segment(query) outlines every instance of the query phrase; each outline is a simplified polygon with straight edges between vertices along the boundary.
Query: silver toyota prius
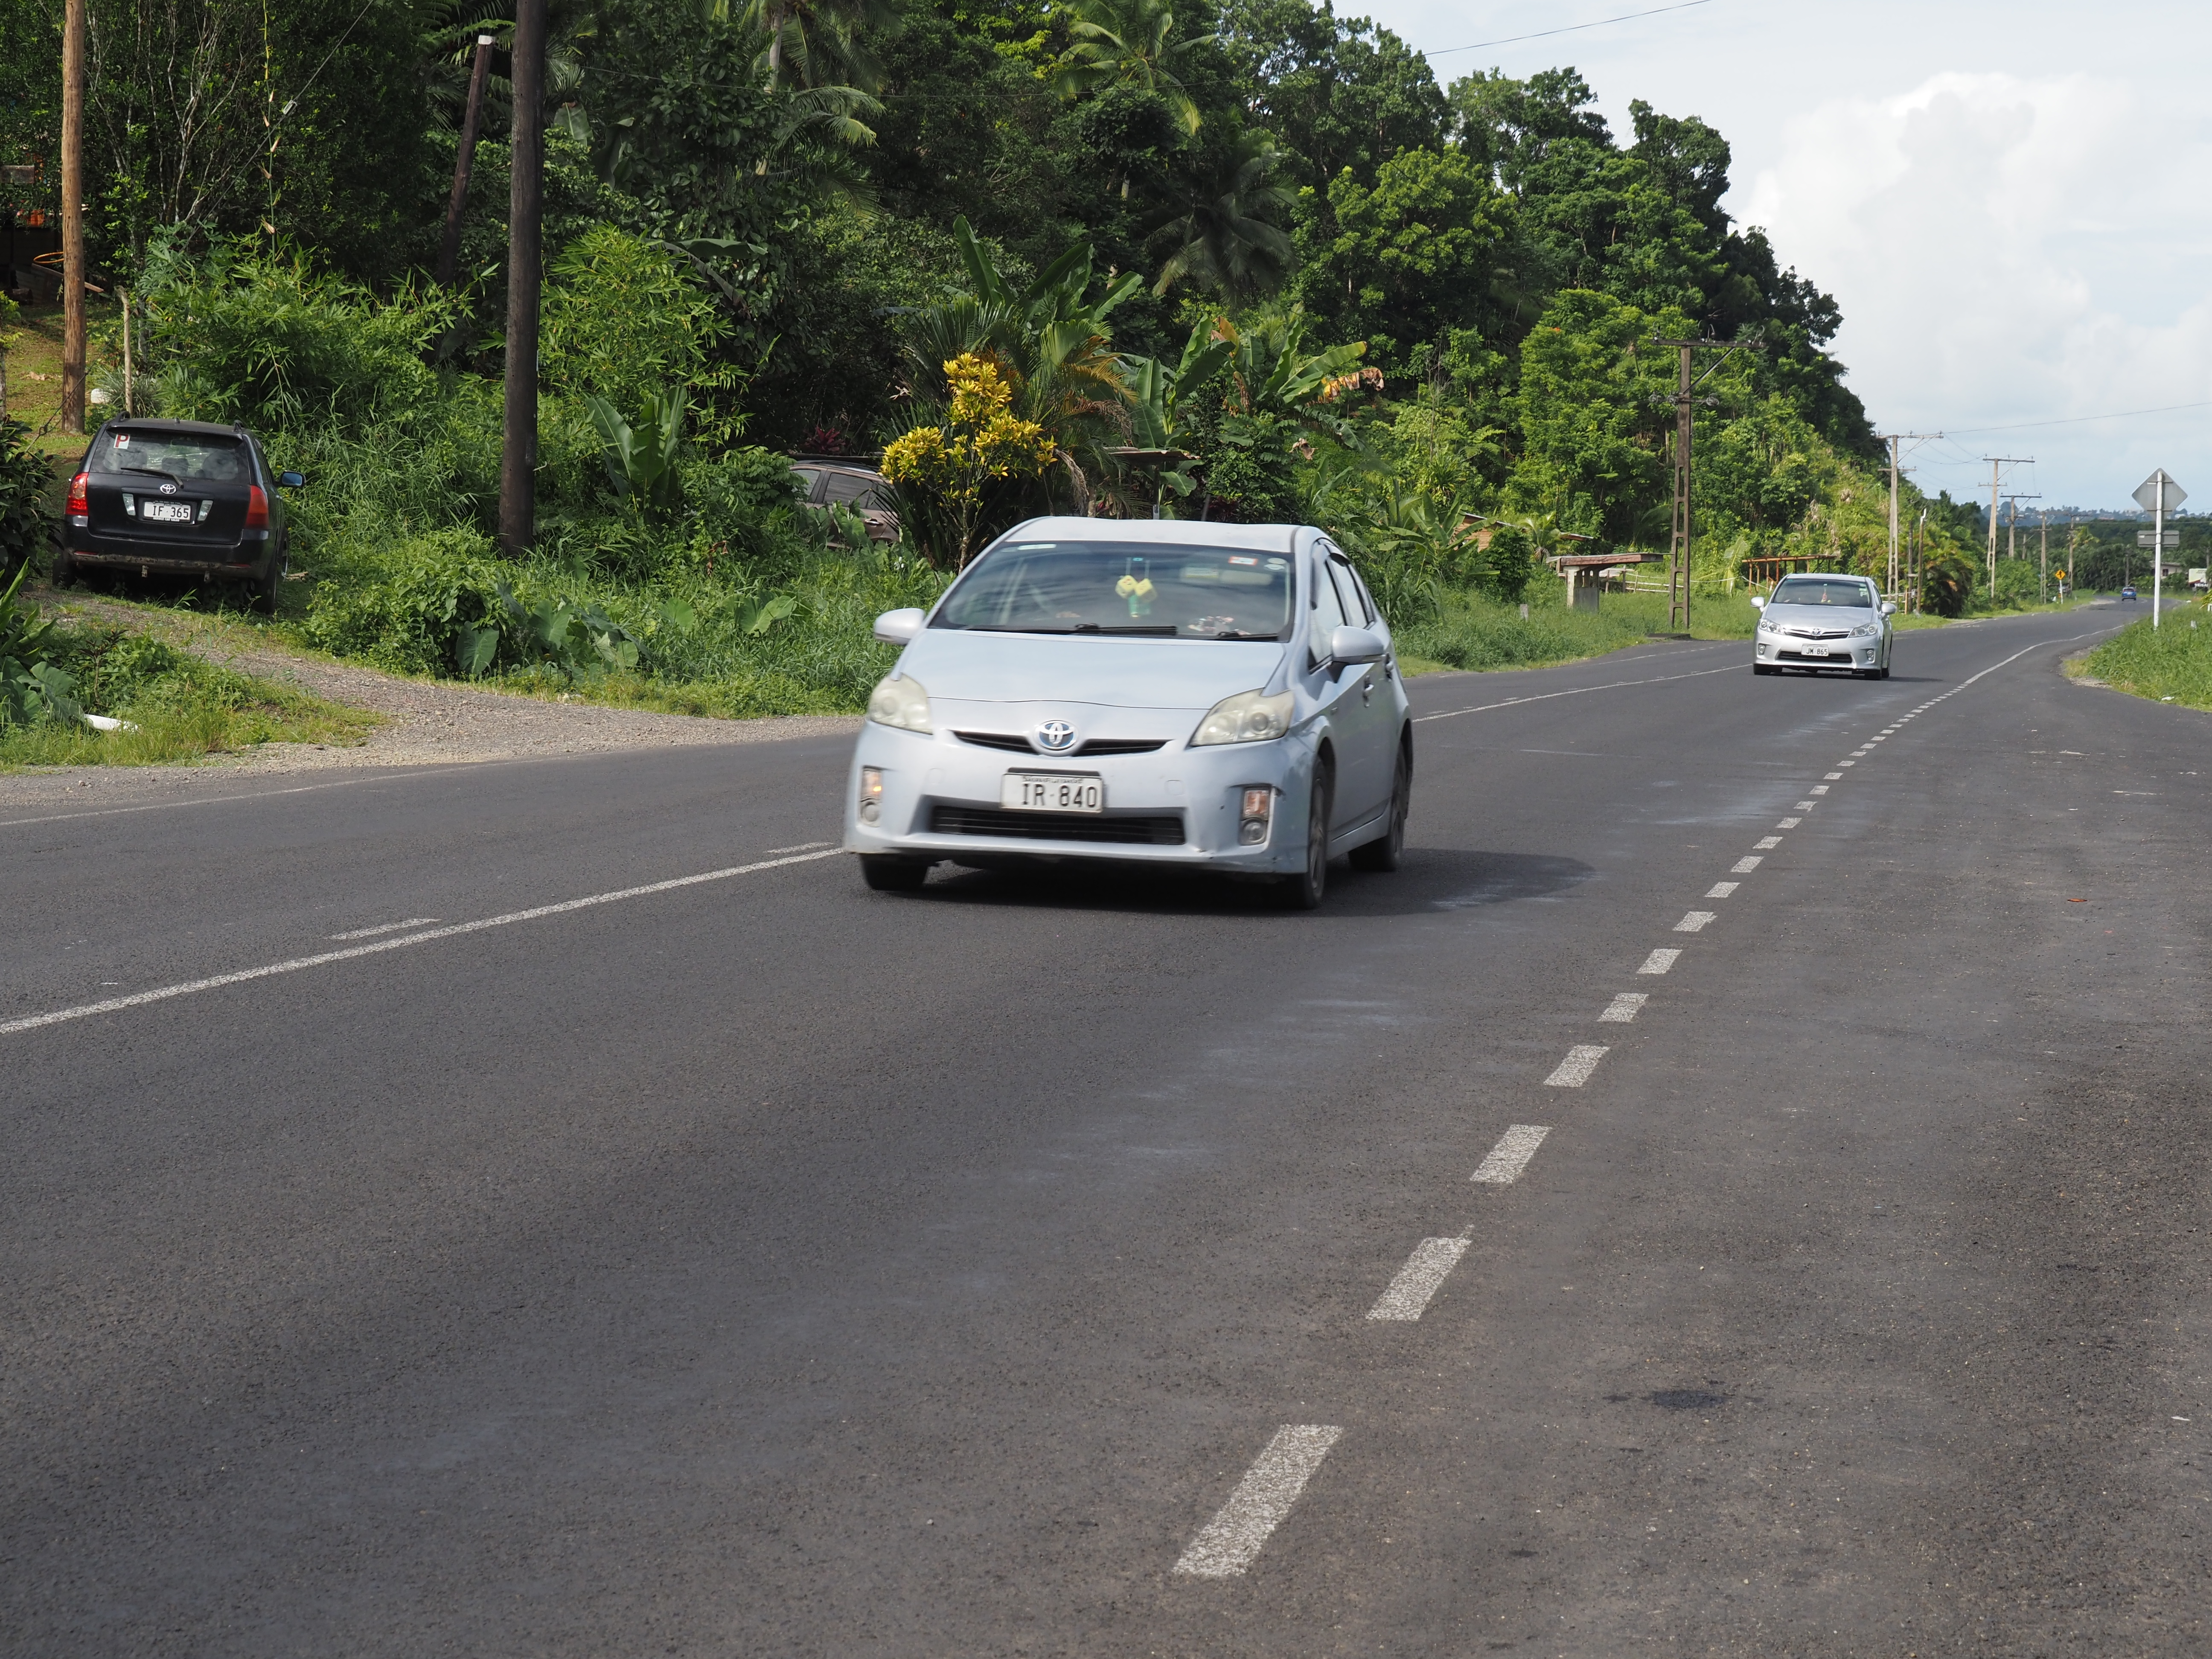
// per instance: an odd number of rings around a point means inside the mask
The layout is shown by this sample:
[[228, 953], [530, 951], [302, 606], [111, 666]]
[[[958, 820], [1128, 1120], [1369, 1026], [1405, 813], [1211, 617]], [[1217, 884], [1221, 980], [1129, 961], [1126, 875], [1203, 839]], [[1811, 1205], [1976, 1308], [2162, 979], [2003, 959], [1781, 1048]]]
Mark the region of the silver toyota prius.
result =
[[1751, 600], [1761, 611], [1754, 641], [1753, 673], [1765, 676], [1787, 670], [1847, 670], [1863, 678], [1887, 679], [1889, 674], [1894, 604], [1882, 601], [1875, 582], [1862, 576], [1838, 574], [1808, 574], [1784, 577], [1770, 599]]
[[1387, 625], [1347, 558], [1314, 527], [1047, 517], [1015, 526], [979, 555], [932, 610], [891, 611], [876, 621], [877, 637], [905, 646], [894, 672], [875, 688], [851, 765], [845, 842], [873, 889], [914, 890], [939, 860], [986, 868], [1017, 860], [1100, 860], [1200, 867], [1267, 881], [1292, 908], [1320, 904], [1332, 857], [1348, 853], [1356, 868], [1393, 871], [1402, 855], [1413, 764], [1408, 708]]

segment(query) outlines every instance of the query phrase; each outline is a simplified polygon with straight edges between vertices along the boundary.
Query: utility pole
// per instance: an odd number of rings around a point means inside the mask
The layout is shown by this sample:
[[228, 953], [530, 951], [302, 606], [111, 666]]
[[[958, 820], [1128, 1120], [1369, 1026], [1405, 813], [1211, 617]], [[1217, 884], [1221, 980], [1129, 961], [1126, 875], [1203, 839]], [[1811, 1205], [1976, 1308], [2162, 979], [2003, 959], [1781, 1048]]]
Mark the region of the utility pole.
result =
[[1911, 602], [1911, 611], [1915, 614], [1924, 613], [1924, 563], [1925, 527], [1929, 510], [1924, 506], [1914, 528]]
[[1996, 582], [1996, 523], [1999, 512], [1999, 493], [2001, 487], [2000, 468], [2004, 465], [2033, 464], [2033, 458], [1984, 458], [1992, 465], [1991, 496], [1987, 541], [1987, 584], [1993, 593]]
[[543, 100], [547, 0], [517, 0], [511, 67], [512, 106], [509, 294], [504, 375], [504, 419], [499, 527], [501, 548], [510, 558], [526, 556], [534, 542], [534, 476], [538, 444], [538, 389], [544, 133]]
[[2039, 602], [2047, 602], [2049, 574], [2048, 547], [2048, 509], [2039, 509], [2040, 523], [2040, 547]]
[[434, 279], [440, 287], [450, 287], [456, 277], [462, 217], [467, 195], [484, 92], [494, 42], [493, 35], [480, 33], [477, 39], [465, 118], [459, 136], [455, 171]]
[[85, 258], [82, 204], [82, 158], [87, 44], [86, 0], [64, 0], [61, 161], [64, 336], [60, 422], [64, 431], [81, 434], [84, 428], [87, 396], [86, 364]]
[[1883, 435], [1889, 447], [1889, 487], [1887, 597], [1894, 600], [1898, 597], [1900, 580], [1899, 503], [1899, 442], [1904, 440], [1922, 441], [1943, 436], [1940, 433], [1930, 434], [1905, 434]]
[[[1672, 404], [1676, 411], [1676, 428], [1672, 446], [1673, 509], [1668, 568], [1669, 630], [1687, 636], [1691, 630], [1692, 517], [1692, 461], [1695, 385], [1714, 374], [1735, 349], [1765, 350], [1764, 343], [1755, 339], [1735, 342], [1669, 339], [1654, 336], [1652, 344], [1674, 348], [1679, 353], [1678, 387], [1672, 398], [1653, 397], [1654, 405]], [[1692, 380], [1693, 354], [1700, 348], [1721, 349], [1723, 356], [1695, 384]], [[1710, 396], [1703, 400], [1708, 406], [1717, 406], [1719, 399]]]

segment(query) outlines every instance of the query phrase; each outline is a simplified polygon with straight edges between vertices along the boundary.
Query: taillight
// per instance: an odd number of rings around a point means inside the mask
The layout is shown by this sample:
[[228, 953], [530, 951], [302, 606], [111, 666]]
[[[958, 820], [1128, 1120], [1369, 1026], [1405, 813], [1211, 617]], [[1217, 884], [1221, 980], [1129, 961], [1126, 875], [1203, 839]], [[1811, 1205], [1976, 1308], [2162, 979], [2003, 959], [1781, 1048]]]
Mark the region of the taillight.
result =
[[81, 528], [88, 525], [88, 473], [80, 471], [72, 480], [68, 495], [65, 511], [70, 523]]
[[259, 485], [252, 485], [245, 522], [245, 528], [265, 530], [269, 527], [268, 504], [266, 496]]

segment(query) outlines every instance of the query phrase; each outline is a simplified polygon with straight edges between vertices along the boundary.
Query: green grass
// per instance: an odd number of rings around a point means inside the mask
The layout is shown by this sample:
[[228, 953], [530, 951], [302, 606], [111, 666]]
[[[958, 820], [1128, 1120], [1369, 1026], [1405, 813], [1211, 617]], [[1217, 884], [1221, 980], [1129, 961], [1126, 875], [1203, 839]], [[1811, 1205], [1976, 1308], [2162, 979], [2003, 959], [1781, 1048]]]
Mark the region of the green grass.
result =
[[[1484, 671], [1545, 666], [1603, 654], [1668, 632], [1668, 605], [1663, 593], [1606, 593], [1595, 612], [1570, 609], [1564, 604], [1563, 584], [1547, 582], [1531, 586], [1528, 614], [1524, 620], [1517, 605], [1472, 594], [1450, 594], [1437, 616], [1393, 629], [1409, 665], [1416, 672], [1436, 668]], [[1692, 606], [1692, 637], [1711, 640], [1750, 638], [1757, 616], [1743, 595], [1727, 598], [1696, 598]]]
[[2200, 709], [2212, 709], [2212, 618], [2199, 604], [2166, 612], [2155, 632], [2148, 619], [2132, 624], [2087, 655], [2087, 672], [2115, 688], [2142, 697]]
[[246, 675], [216, 666], [155, 638], [106, 625], [65, 629], [53, 661], [73, 677], [86, 710], [125, 720], [131, 729], [104, 733], [59, 720], [0, 725], [0, 772], [40, 766], [149, 765], [199, 759], [212, 754], [235, 753], [270, 741], [356, 744], [380, 719]]

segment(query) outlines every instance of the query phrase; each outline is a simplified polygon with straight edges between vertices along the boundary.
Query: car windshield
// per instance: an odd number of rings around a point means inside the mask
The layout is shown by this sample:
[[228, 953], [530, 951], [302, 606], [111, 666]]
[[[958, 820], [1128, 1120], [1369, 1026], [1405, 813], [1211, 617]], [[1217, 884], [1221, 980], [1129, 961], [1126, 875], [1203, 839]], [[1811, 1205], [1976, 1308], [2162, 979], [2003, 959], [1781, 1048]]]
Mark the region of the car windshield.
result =
[[1771, 603], [1777, 605], [1824, 605], [1867, 609], [1874, 605], [1870, 589], [1862, 582], [1806, 577], [1784, 579], [1774, 592]]
[[1224, 549], [1194, 549], [1160, 544], [1043, 542], [1001, 544], [979, 560], [956, 585], [931, 622], [933, 628], [1048, 634], [1101, 634], [1216, 639], [1279, 639], [1290, 624], [1293, 571], [1288, 556]]
[[143, 472], [184, 480], [236, 482], [250, 476], [242, 446], [236, 438], [218, 434], [110, 429], [94, 447], [89, 470], [97, 472]]

